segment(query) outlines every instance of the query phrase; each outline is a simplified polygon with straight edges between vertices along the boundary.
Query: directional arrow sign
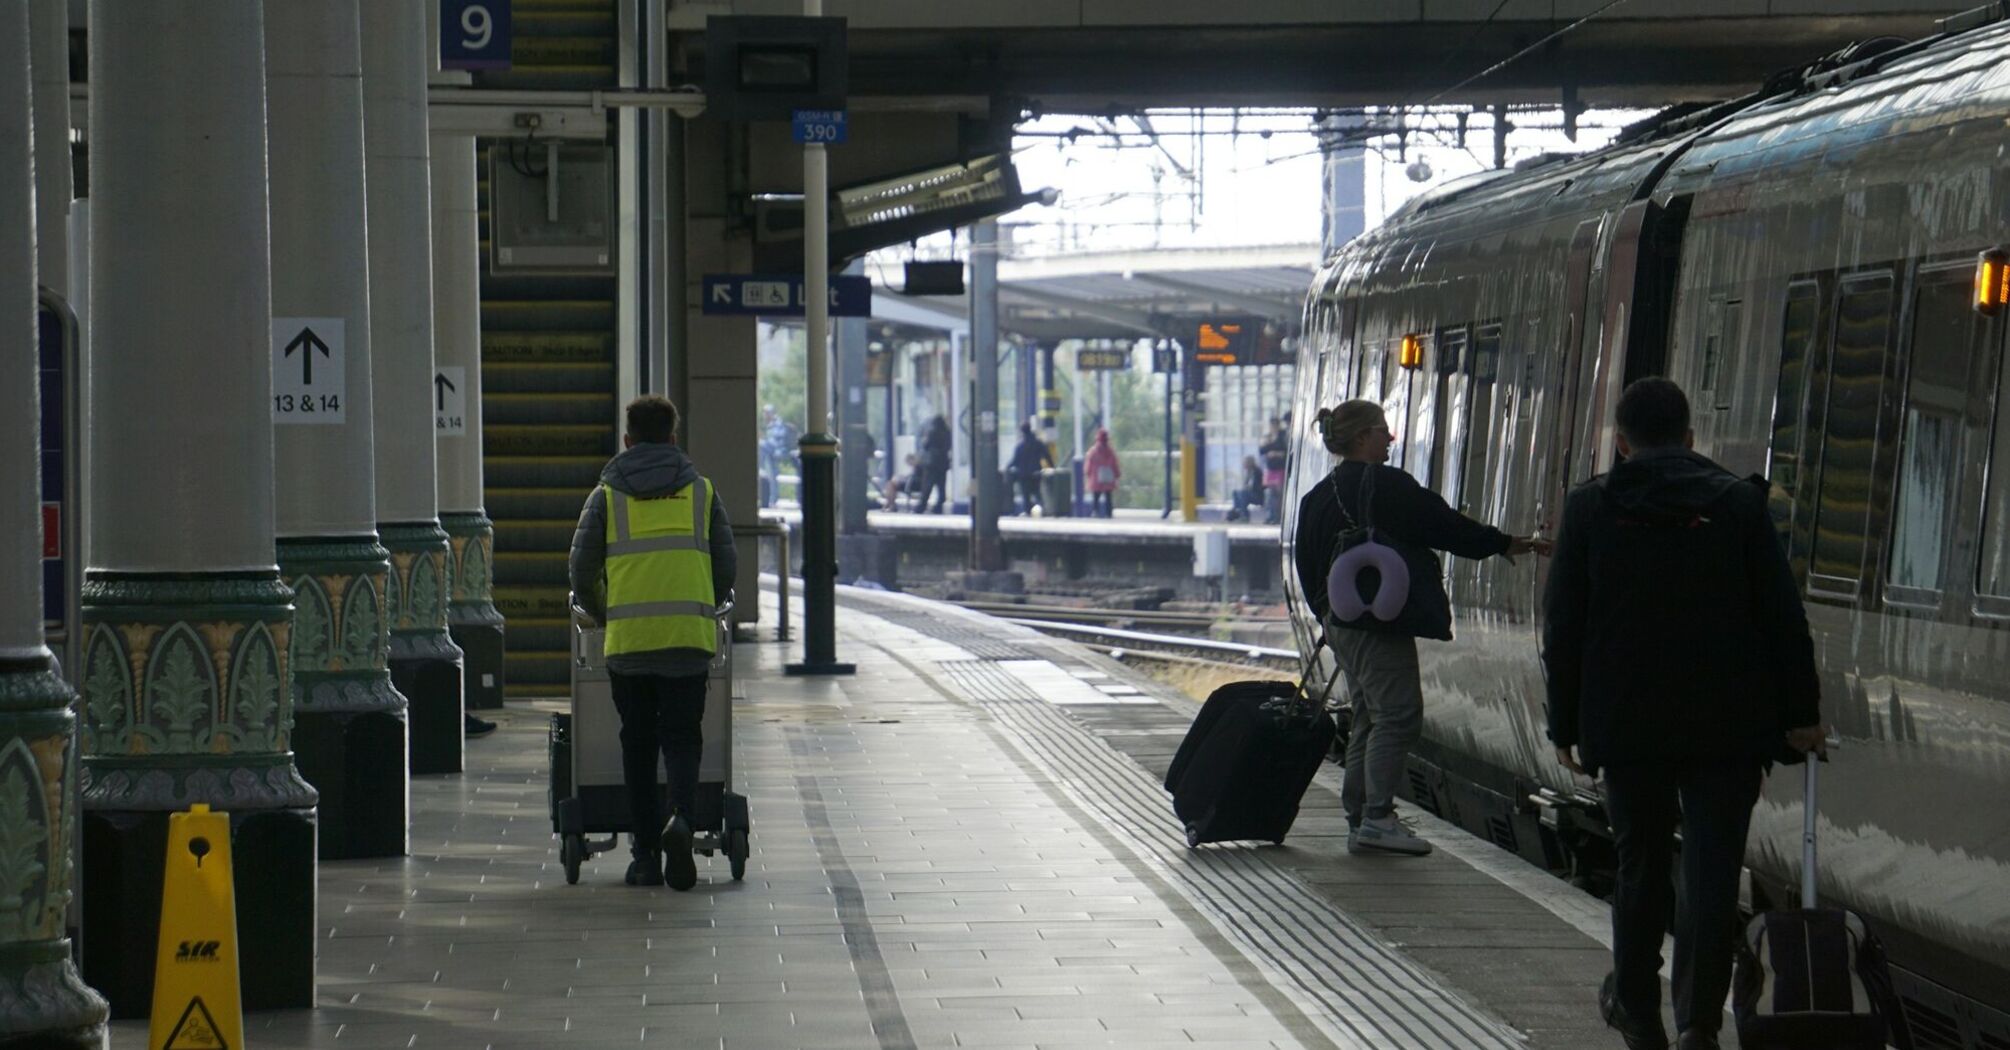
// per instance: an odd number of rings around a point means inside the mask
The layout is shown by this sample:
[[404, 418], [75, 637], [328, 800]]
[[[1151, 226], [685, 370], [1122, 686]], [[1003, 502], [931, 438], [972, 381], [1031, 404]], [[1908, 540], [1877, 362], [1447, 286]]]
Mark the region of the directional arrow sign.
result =
[[442, 366], [437, 369], [433, 381], [436, 405], [436, 436], [458, 436], [466, 434], [466, 368], [462, 366]]
[[283, 353], [290, 358], [299, 349], [302, 367], [302, 385], [311, 387], [313, 383], [313, 354], [317, 349], [325, 360], [331, 354], [328, 345], [309, 327], [303, 327], [300, 331], [284, 349]]
[[[804, 277], [796, 275], [711, 274], [703, 278], [702, 312], [708, 315], [803, 316], [805, 312]], [[830, 316], [871, 317], [871, 279], [862, 276], [836, 275], [829, 279]]]
[[337, 317], [273, 317], [271, 330], [273, 420], [276, 425], [341, 424], [346, 421], [346, 319]]

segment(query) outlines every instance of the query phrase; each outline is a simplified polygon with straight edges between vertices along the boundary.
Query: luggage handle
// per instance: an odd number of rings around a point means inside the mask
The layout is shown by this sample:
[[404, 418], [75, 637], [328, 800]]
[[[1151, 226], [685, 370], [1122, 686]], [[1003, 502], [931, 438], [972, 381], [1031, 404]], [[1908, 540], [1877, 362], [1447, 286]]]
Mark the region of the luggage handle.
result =
[[[1818, 767], [1828, 760], [1826, 753], [1809, 753], [1801, 764], [1804, 768], [1804, 817], [1802, 855], [1801, 907], [1805, 910], [1817, 909], [1817, 859]], [[1836, 748], [1839, 742], [1831, 737], [1824, 742], [1826, 749]]]
[[1307, 718], [1314, 718], [1323, 713], [1341, 672], [1341, 667], [1336, 654], [1334, 671], [1327, 678], [1324, 686], [1315, 699], [1309, 687], [1314, 678], [1318, 654], [1321, 649], [1329, 648], [1326, 635], [1323, 630], [1316, 635], [1310, 652], [1301, 663], [1301, 671], [1297, 699], [1313, 709]]

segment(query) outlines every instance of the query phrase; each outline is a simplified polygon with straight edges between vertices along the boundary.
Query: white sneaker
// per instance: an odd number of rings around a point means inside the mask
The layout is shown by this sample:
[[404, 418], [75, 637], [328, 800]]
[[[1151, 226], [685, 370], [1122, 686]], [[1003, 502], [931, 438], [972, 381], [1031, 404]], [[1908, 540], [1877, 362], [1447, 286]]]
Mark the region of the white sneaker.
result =
[[1358, 854], [1375, 853], [1390, 853], [1412, 856], [1429, 855], [1433, 847], [1415, 834], [1393, 817], [1365, 820], [1357, 832], [1350, 834], [1348, 848], [1350, 853]]

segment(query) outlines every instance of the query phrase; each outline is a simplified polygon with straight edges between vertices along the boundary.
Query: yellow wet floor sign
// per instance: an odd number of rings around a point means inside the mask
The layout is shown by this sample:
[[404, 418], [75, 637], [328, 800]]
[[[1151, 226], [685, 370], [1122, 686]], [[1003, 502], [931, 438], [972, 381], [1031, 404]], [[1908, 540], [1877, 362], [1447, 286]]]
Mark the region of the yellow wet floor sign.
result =
[[241, 1050], [243, 1044], [228, 815], [211, 812], [206, 804], [194, 804], [189, 812], [170, 814], [160, 930], [148, 1050]]

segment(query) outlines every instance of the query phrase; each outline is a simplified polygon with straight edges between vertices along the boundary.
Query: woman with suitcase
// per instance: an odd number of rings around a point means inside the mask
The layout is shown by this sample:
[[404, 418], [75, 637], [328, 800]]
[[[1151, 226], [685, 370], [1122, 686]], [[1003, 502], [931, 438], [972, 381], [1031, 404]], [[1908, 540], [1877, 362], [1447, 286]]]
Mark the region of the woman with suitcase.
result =
[[[1432, 847], [1394, 819], [1394, 797], [1410, 749], [1421, 735], [1423, 702], [1415, 638], [1451, 639], [1449, 604], [1435, 550], [1475, 559], [1547, 551], [1546, 541], [1514, 536], [1462, 515], [1404, 471], [1386, 464], [1395, 438], [1378, 403], [1356, 399], [1319, 411], [1315, 424], [1328, 451], [1342, 460], [1328, 477], [1305, 495], [1298, 510], [1295, 561], [1309, 607], [1327, 624], [1327, 637], [1347, 678], [1351, 699], [1351, 729], [1344, 764], [1342, 803], [1350, 828], [1349, 853], [1428, 854]], [[1343, 546], [1342, 532], [1391, 548], [1409, 565], [1408, 593], [1401, 602], [1373, 601], [1383, 574], [1372, 570], [1346, 579], [1361, 588], [1360, 600], [1339, 602], [1357, 615], [1338, 620], [1328, 594], [1328, 577]], [[1378, 616], [1374, 609], [1387, 610], [1398, 607], [1391, 619]], [[1400, 586], [1397, 571], [1387, 583]]]

